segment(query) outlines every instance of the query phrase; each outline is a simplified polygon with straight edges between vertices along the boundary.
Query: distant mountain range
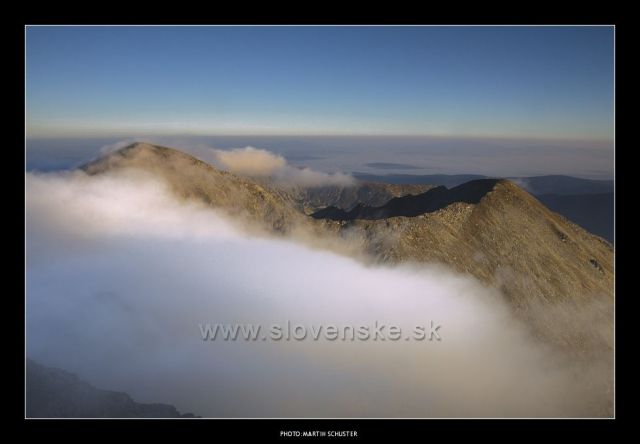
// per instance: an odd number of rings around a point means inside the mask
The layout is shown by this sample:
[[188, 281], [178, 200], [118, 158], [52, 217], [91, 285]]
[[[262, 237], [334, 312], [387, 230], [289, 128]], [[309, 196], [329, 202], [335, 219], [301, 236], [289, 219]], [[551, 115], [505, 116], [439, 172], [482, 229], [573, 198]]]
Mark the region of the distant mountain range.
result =
[[472, 180], [484, 179], [488, 176], [470, 174], [460, 175], [447, 175], [443, 174], [429, 175], [399, 174], [375, 174], [356, 172], [351, 173], [356, 179], [367, 182], [389, 183], [396, 184], [431, 184], [437, 186], [444, 186], [450, 188]]
[[536, 198], [551, 210], [560, 214], [591, 232], [600, 236], [612, 243], [614, 242], [614, 192], [609, 193], [595, 194], [565, 195], [549, 194], [536, 195]]
[[[518, 177], [504, 177], [517, 183], [532, 194], [550, 194], [567, 195], [608, 193], [614, 191], [614, 180], [601, 180], [585, 179], [560, 175], [546, 175], [544, 176]], [[374, 174], [354, 172], [353, 176], [362, 181], [401, 184], [424, 184], [441, 185], [450, 188], [472, 180], [494, 178], [489, 176], [469, 174], [451, 175], [438, 174], [434, 175], [390, 174]]]

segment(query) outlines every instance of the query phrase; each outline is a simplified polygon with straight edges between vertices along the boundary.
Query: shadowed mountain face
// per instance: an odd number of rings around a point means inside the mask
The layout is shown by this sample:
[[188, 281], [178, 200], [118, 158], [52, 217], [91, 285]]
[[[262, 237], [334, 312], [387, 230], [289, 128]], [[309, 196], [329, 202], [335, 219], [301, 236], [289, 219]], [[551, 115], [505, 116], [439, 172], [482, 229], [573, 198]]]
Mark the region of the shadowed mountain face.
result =
[[174, 406], [166, 404], [144, 404], [135, 402], [130, 396], [125, 393], [99, 389], [80, 379], [76, 375], [60, 369], [42, 366], [28, 358], [26, 366], [26, 417], [31, 418], [194, 418], [194, 414], [180, 414]]
[[348, 220], [360, 219], [373, 220], [400, 216], [413, 217], [442, 209], [453, 203], [458, 202], [476, 204], [489, 192], [493, 189], [498, 179], [481, 179], [468, 182], [451, 189], [441, 186], [429, 190], [422, 194], [393, 198], [383, 205], [378, 207], [372, 207], [361, 204], [349, 211], [345, 211], [339, 208], [331, 206], [312, 214], [315, 219]]
[[420, 194], [434, 187], [424, 184], [418, 185], [361, 182], [351, 186], [297, 187], [289, 192], [307, 213], [311, 213], [328, 206], [334, 206], [341, 209], [350, 210], [358, 205], [375, 206], [381, 206], [395, 197], [400, 197], [415, 194]]

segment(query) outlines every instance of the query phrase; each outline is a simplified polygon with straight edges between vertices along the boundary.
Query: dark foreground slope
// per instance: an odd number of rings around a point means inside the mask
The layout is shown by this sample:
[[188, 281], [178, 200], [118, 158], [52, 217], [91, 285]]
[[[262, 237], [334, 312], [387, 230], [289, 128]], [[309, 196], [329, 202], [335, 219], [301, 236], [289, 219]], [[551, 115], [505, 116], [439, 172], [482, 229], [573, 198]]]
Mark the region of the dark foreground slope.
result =
[[80, 379], [76, 375], [60, 369], [42, 366], [28, 358], [26, 366], [26, 417], [31, 418], [194, 418], [194, 414], [180, 414], [174, 406], [165, 404], [148, 404], [138, 403], [125, 393], [99, 389]]

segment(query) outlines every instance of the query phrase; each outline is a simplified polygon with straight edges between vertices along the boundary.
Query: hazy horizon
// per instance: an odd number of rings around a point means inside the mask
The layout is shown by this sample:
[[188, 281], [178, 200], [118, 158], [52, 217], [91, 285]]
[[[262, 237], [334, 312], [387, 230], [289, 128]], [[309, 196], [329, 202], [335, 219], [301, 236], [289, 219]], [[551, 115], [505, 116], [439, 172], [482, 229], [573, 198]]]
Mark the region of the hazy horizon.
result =
[[163, 136], [96, 138], [60, 138], [26, 139], [26, 169], [45, 171], [74, 168], [96, 157], [104, 147], [116, 144], [143, 140], [183, 150], [201, 158], [203, 152], [211, 148], [225, 150], [250, 146], [282, 155], [291, 165], [308, 167], [325, 172], [428, 175], [433, 174], [475, 174], [503, 177], [520, 177], [550, 175], [563, 175], [598, 180], [614, 180], [614, 151], [611, 143], [590, 141], [474, 138], [391, 136], [254, 136], [229, 135], [225, 136]]

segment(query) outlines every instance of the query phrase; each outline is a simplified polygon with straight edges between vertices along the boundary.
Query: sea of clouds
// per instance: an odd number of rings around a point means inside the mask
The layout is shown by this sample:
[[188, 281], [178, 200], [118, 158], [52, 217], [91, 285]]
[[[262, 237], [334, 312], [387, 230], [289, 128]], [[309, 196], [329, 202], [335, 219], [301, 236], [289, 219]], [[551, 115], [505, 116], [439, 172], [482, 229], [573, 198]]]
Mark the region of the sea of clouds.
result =
[[[532, 339], [503, 303], [498, 291], [485, 287], [472, 278], [435, 265], [371, 266], [347, 257], [282, 238], [250, 236], [238, 222], [208, 207], [175, 198], [163, 183], [139, 172], [129, 171], [92, 176], [77, 172], [26, 175], [27, 265], [27, 356], [44, 364], [70, 370], [97, 387], [128, 392], [136, 401], [171, 403], [180, 410], [211, 417], [426, 417], [597, 416], [607, 409], [609, 396], [592, 376], [597, 370], [570, 365], [559, 354]], [[293, 323], [323, 325], [373, 325], [375, 320], [407, 329], [434, 321], [440, 324], [441, 341], [203, 341], [199, 328], [200, 323]], [[228, 164], [238, 164], [247, 151], [226, 158]], [[273, 167], [283, 168], [282, 160]]]

